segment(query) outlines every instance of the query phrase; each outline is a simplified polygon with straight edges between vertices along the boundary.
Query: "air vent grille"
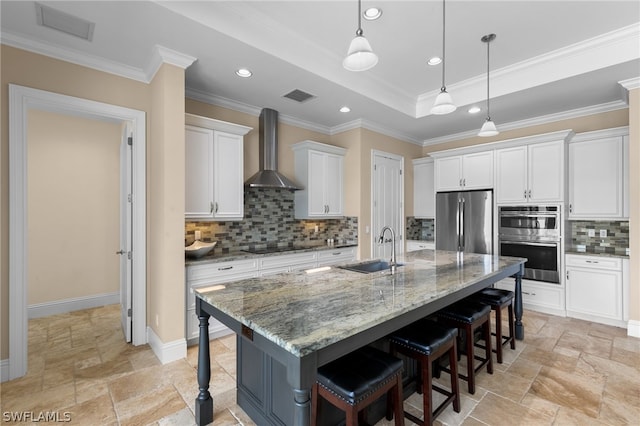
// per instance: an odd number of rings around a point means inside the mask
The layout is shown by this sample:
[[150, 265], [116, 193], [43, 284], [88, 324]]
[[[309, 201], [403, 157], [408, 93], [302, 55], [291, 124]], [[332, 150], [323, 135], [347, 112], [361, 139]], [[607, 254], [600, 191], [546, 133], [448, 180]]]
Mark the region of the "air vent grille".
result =
[[295, 101], [301, 103], [309, 100], [316, 97], [313, 95], [298, 89], [296, 89], [284, 95], [284, 97]]
[[44, 5], [40, 3], [35, 3], [36, 8], [37, 22], [40, 25], [66, 33], [92, 42], [95, 25], [96, 24], [88, 21], [58, 10]]

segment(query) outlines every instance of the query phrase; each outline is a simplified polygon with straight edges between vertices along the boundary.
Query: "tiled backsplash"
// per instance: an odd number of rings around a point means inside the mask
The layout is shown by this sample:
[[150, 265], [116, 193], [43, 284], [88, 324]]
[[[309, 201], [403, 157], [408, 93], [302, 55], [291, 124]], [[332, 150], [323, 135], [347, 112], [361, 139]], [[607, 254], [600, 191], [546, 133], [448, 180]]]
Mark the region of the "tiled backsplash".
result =
[[[358, 217], [346, 217], [339, 219], [313, 220], [300, 220], [294, 218], [294, 192], [283, 189], [268, 189], [246, 188], [244, 196], [244, 220], [240, 221], [214, 222], [185, 222], [185, 246], [193, 243], [195, 239], [195, 230], [201, 231], [201, 241], [218, 241], [215, 251], [225, 253], [232, 251], [269, 246], [284, 246], [313, 243], [323, 244], [328, 238], [333, 238], [336, 244], [346, 242], [357, 242]], [[315, 226], [319, 227], [315, 234]]]
[[413, 217], [407, 217], [406, 224], [406, 240], [433, 240], [435, 232], [434, 231], [434, 219], [421, 219]]
[[[570, 236], [571, 250], [576, 251], [578, 245], [585, 245], [587, 253], [605, 253], [621, 255], [625, 255], [626, 250], [629, 246], [629, 221], [570, 221], [568, 227], [567, 232]], [[607, 230], [607, 237], [600, 237], [600, 230]], [[589, 238], [588, 231], [590, 229], [594, 230], [595, 236]]]

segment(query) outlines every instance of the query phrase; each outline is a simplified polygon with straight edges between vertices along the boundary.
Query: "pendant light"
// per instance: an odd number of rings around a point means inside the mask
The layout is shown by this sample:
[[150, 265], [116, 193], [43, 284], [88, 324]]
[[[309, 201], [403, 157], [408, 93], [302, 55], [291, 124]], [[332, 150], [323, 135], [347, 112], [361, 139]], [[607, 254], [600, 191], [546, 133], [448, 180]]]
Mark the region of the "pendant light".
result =
[[489, 83], [489, 46], [492, 41], [495, 40], [496, 36], [495, 34], [489, 34], [482, 37], [481, 41], [487, 44], [487, 117], [478, 134], [478, 136], [483, 137], [496, 136], [499, 132], [494, 123], [491, 119], [490, 114], [490, 106]]
[[445, 0], [443, 0], [442, 13], [443, 22], [442, 29], [443, 33], [442, 36], [442, 82], [441, 91], [438, 95], [431, 110], [431, 114], [441, 115], [450, 113], [456, 110], [457, 108], [453, 102], [450, 94], [446, 91], [445, 80], [445, 9]]
[[349, 47], [347, 56], [343, 61], [343, 67], [350, 71], [356, 71], [356, 72], [368, 70], [377, 64], [378, 60], [377, 55], [372, 50], [371, 46], [368, 41], [363, 35], [363, 31], [361, 27], [361, 0], [358, 0], [358, 28], [356, 32], [356, 37], [351, 42]]

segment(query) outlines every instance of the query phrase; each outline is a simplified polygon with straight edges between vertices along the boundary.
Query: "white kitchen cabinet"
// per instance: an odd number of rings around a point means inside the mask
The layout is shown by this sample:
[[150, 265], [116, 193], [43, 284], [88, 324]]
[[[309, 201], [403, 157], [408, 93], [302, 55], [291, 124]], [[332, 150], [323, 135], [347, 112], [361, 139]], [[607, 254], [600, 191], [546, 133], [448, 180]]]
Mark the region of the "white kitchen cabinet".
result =
[[493, 162], [494, 154], [492, 150], [491, 151], [477, 152], [456, 156], [437, 158], [435, 161], [435, 171], [436, 191], [468, 190], [477, 189], [486, 189], [493, 188]]
[[[563, 285], [523, 279], [522, 282], [522, 299], [524, 308], [553, 315], [566, 316], [565, 305], [565, 289]], [[508, 278], [502, 280], [494, 285], [498, 288], [513, 291], [515, 287], [515, 278]]]
[[243, 143], [244, 135], [249, 132], [252, 128], [187, 114], [185, 118], [186, 125], [185, 132], [185, 218], [192, 220], [242, 220], [244, 203], [243, 166]]
[[[198, 288], [205, 288], [230, 282], [248, 278], [254, 278], [259, 276], [259, 266], [258, 259], [250, 259], [226, 262], [206, 263], [186, 266], [186, 337], [188, 344], [192, 344], [197, 341], [199, 334], [199, 321], [195, 311], [195, 295], [194, 290]], [[212, 317], [209, 320], [209, 336], [211, 340], [232, 333], [233, 332], [217, 320]]]
[[616, 326], [626, 326], [624, 320], [625, 313], [623, 308], [624, 304], [623, 259], [619, 258], [582, 255], [572, 255], [566, 255], [566, 307], [568, 316]]
[[564, 175], [565, 147], [564, 140], [504, 148], [496, 150], [497, 200], [498, 204], [560, 202], [564, 202]]
[[344, 247], [342, 248], [338, 248], [319, 251], [317, 253], [317, 267], [333, 265], [352, 262], [356, 260], [356, 247]]
[[413, 159], [414, 187], [413, 191], [414, 197], [414, 216], [417, 218], [435, 218], [435, 191], [434, 160], [430, 158]]
[[576, 134], [569, 146], [569, 219], [612, 219], [628, 217], [628, 127]]
[[316, 252], [310, 251], [312, 252], [306, 252], [282, 255], [266, 256], [260, 259], [260, 276], [266, 276], [280, 273], [296, 271], [315, 267], [317, 263], [317, 257]]
[[421, 250], [426, 249], [431, 249], [431, 250], [435, 249], [435, 243], [436, 242], [432, 241], [407, 240], [406, 243], [406, 251], [408, 252]]
[[295, 192], [294, 197], [295, 206], [294, 208], [295, 218], [299, 219], [320, 218], [335, 218], [344, 216], [344, 158], [346, 149], [312, 141], [304, 141], [293, 145], [296, 179], [304, 188]]

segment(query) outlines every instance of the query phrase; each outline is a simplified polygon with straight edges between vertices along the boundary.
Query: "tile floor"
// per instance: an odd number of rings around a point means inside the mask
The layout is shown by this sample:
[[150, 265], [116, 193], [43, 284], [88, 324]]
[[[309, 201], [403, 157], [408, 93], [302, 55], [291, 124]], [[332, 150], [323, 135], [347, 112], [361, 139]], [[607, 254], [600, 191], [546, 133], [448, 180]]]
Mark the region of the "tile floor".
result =
[[[148, 345], [136, 347], [124, 344], [119, 322], [119, 306], [114, 305], [29, 321], [29, 370], [25, 377], [1, 384], [1, 412], [9, 412], [48, 412], [69, 413], [72, 425], [194, 425], [193, 406], [197, 391], [196, 373], [197, 347], [188, 348], [188, 358], [161, 366]], [[624, 329], [526, 311], [524, 317], [526, 334], [524, 342], [517, 342], [517, 351], [505, 350], [505, 363], [495, 365], [495, 374], [479, 373], [475, 396], [466, 393], [466, 382], [461, 382], [462, 396], [461, 413], [455, 413], [449, 406], [436, 421], [438, 425], [556, 425], [637, 424], [640, 414], [640, 339], [627, 337]], [[235, 389], [235, 337], [230, 336], [211, 341], [214, 425], [247, 425], [254, 424], [236, 404]], [[405, 403], [405, 409], [418, 413], [422, 397], [414, 394]], [[393, 424], [382, 420], [378, 426]], [[443, 374], [442, 380], [445, 384], [449, 377]]]

